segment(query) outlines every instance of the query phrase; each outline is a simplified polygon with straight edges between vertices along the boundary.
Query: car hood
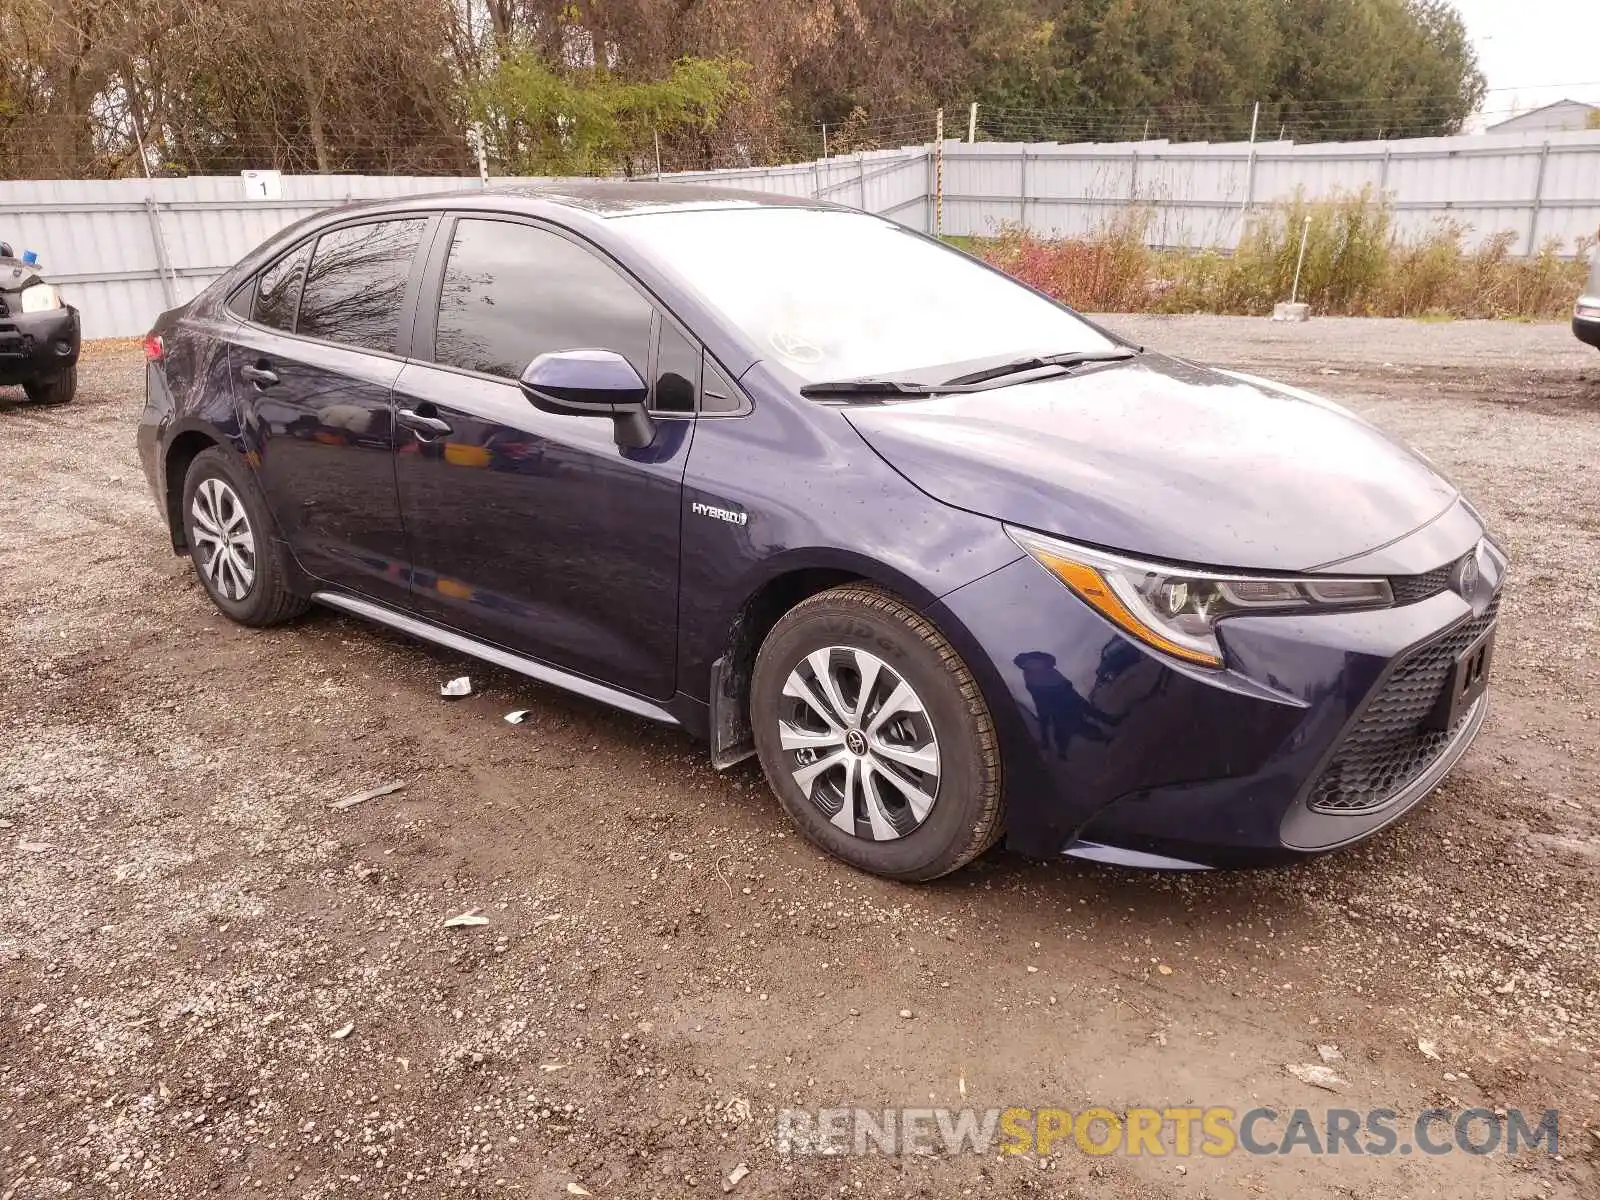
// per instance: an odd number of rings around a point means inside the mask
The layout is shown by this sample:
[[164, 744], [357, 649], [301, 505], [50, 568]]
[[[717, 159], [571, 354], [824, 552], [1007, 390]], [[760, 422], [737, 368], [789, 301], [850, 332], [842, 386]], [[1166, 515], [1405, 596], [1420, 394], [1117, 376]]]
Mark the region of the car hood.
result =
[[1067, 538], [1149, 557], [1211, 566], [1296, 571], [1325, 566], [1391, 542], [1436, 518], [1455, 501], [1457, 490], [1416, 454], [1340, 407], [1302, 392], [1148, 353], [1134, 360], [1044, 381], [921, 401], [849, 407], [844, 416], [875, 451], [920, 489], [944, 503]]

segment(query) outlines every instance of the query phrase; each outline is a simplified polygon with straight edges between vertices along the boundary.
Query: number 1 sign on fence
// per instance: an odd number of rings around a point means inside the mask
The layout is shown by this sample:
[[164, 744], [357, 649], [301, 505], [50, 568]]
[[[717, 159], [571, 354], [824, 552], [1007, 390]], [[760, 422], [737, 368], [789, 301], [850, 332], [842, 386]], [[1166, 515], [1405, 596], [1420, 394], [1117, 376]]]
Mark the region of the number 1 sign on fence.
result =
[[246, 200], [282, 200], [282, 176], [278, 170], [246, 170], [241, 172]]

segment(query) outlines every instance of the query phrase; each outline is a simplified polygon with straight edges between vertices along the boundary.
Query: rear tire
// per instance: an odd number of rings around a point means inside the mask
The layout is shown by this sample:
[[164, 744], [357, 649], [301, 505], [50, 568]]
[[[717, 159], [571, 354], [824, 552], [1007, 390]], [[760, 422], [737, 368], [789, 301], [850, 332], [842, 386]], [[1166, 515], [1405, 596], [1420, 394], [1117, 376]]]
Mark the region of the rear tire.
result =
[[186, 544], [200, 580], [216, 607], [232, 620], [251, 627], [266, 627], [284, 622], [305, 613], [310, 601], [292, 591], [285, 547], [273, 536], [273, 527], [255, 480], [230, 451], [216, 445], [195, 455], [184, 478], [182, 515]]
[[869, 584], [840, 586], [807, 599], [785, 615], [770, 632], [758, 653], [751, 688], [751, 721], [762, 769], [787, 814], [808, 840], [860, 870], [903, 881], [927, 881], [959, 869], [992, 845], [1004, 831], [999, 744], [991, 716], [972, 672], [935, 626], [897, 596]]
[[69, 403], [74, 398], [76, 389], [76, 368], [75, 366], [49, 379], [25, 384], [23, 389], [31, 402], [42, 405], [59, 405]]

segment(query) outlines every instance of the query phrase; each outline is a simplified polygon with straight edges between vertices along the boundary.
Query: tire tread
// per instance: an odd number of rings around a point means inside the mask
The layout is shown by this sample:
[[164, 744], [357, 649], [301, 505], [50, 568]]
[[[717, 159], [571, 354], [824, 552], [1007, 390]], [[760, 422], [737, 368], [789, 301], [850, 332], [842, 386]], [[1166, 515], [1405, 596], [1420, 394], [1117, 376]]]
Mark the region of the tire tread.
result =
[[217, 606], [232, 620], [250, 627], [263, 628], [284, 623], [303, 615], [310, 607], [311, 601], [290, 587], [290, 572], [282, 557], [285, 552], [281, 543], [273, 535], [265, 503], [254, 480], [239, 469], [230, 451], [220, 446], [213, 446], [194, 456], [181, 483], [187, 512], [191, 480], [208, 475], [222, 476], [251, 506], [252, 523], [258, 527], [258, 544], [265, 548], [257, 553], [257, 584], [263, 591], [249, 613], [239, 614]]
[[960, 869], [995, 845], [1004, 834], [1002, 774], [998, 735], [977, 680], [962, 658], [933, 622], [894, 593], [878, 585], [866, 582], [844, 584], [818, 593], [800, 602], [780, 619], [768, 638], [825, 607], [844, 606], [871, 613], [900, 625], [935, 654], [954, 683], [976, 739], [982, 808], [972, 823], [965, 840], [920, 871], [896, 873], [894, 877], [914, 882], [931, 881]]
[[77, 368], [74, 366], [48, 379], [24, 385], [24, 391], [30, 401], [41, 406], [63, 405], [72, 401], [76, 392]]

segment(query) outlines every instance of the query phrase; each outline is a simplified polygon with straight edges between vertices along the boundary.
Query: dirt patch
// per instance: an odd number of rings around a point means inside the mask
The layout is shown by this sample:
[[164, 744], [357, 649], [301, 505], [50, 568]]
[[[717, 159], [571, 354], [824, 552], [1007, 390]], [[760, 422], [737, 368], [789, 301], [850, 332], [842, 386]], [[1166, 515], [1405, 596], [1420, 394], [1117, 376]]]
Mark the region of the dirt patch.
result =
[[[1472, 494], [1514, 554], [1487, 730], [1439, 794], [1403, 825], [1352, 851], [1284, 871], [1163, 877], [994, 854], [935, 886], [902, 887], [855, 874], [800, 842], [749, 765], [719, 776], [686, 738], [327, 613], [263, 634], [226, 623], [167, 548], [131, 446], [143, 386], [136, 345], [86, 354], [79, 403], [57, 410], [0, 400], [0, 1198], [88, 1195], [450, 1196], [720, 1196], [730, 1171], [748, 1164], [735, 1196], [1582, 1197], [1600, 1187], [1600, 904], [1599, 532], [1593, 464], [1600, 460], [1599, 360], [1558, 327], [1327, 321], [1288, 330], [1250, 321], [1108, 318], [1156, 347], [1314, 385], [1422, 448]], [[779, 1107], [960, 1105], [1394, 1107], [1406, 1122], [1431, 1104], [1562, 1110], [1562, 1156], [1093, 1158], [1082, 1156], [783, 1158], [772, 1142]], [[1283, 1068], [1318, 1060], [1318, 1044], [1338, 1045], [1342, 1095], [1316, 1090]], [[438, 699], [439, 681], [467, 672], [483, 691], [454, 705]], [[331, 801], [394, 779], [406, 788], [342, 811]], [[488, 925], [445, 929], [446, 918], [476, 908]], [[512, 707], [534, 710], [522, 727], [499, 720]]]

